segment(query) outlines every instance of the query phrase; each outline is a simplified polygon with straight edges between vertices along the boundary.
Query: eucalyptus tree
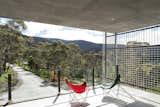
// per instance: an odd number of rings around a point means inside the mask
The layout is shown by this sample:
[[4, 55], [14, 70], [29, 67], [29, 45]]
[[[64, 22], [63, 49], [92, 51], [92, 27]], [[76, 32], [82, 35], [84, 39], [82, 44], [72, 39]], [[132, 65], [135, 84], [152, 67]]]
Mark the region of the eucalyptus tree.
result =
[[68, 65], [67, 61], [68, 53], [68, 46], [64, 44], [65, 43], [58, 41], [60, 42], [54, 42], [47, 46], [49, 51], [48, 54], [49, 52], [47, 59], [47, 65], [53, 72], [55, 76], [56, 74], [56, 72], [61, 71], [61, 73], [63, 76], [65, 72], [66, 73]]
[[99, 52], [93, 54], [93, 58], [94, 56], [93, 61], [94, 61], [93, 66], [95, 70], [95, 74], [99, 79], [101, 77], [102, 73], [102, 53], [97, 53]]
[[66, 60], [68, 53], [67, 55], [68, 47], [62, 42], [55, 42], [51, 45], [53, 46], [49, 53], [49, 58], [50, 62], [52, 65], [54, 69], [59, 70], [60, 70], [62, 66], [61, 67], [63, 61], [64, 62]]
[[12, 28], [14, 30], [16, 30], [22, 32], [22, 31], [27, 29], [27, 27], [24, 21], [19, 19], [10, 19], [12, 20], [8, 20], [7, 25], [8, 26]]
[[48, 57], [47, 54], [48, 54], [46, 50], [47, 50], [46, 47], [46, 43], [45, 43], [39, 42], [41, 43], [34, 44], [27, 49], [25, 53], [25, 60], [27, 61], [30, 68], [30, 70], [31, 70], [37, 74], [41, 74], [39, 73], [40, 69], [42, 69], [46, 68], [47, 58]]
[[1, 66], [4, 72], [6, 69], [6, 64], [7, 62], [12, 63], [19, 57], [20, 54], [21, 56], [21, 51], [24, 49], [22, 49], [24, 42], [24, 40], [21, 33], [10, 28], [6, 25], [4, 26], [0, 26], [0, 57], [2, 64]]

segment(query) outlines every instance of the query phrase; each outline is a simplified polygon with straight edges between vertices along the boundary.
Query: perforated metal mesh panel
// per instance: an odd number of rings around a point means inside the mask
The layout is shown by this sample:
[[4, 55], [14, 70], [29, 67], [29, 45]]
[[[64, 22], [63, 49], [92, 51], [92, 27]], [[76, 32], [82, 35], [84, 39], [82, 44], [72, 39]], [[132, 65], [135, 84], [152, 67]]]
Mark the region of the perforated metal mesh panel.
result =
[[127, 32], [118, 33], [114, 35], [110, 36], [106, 36], [106, 50], [105, 52], [106, 58], [105, 62], [106, 66], [106, 78], [114, 79], [114, 76], [112, 75], [113, 69], [116, 63], [119, 65], [119, 72], [121, 75], [121, 81], [124, 83], [134, 86], [152, 90], [160, 91], [160, 26], [152, 26], [154, 27], [150, 27], [133, 31]]

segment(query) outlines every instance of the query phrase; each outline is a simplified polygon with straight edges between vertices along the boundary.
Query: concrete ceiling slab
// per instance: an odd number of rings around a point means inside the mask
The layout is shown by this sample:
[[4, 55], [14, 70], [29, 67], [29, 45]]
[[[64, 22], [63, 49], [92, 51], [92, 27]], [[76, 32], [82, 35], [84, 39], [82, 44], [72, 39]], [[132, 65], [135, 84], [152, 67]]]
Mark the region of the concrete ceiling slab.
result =
[[0, 17], [14, 18], [19, 19], [39, 22], [67, 26], [83, 28], [95, 30], [97, 30], [109, 32], [119, 32], [126, 31], [137, 28], [144, 27], [156, 24], [159, 24], [160, 20], [160, 0], [0, 0]]

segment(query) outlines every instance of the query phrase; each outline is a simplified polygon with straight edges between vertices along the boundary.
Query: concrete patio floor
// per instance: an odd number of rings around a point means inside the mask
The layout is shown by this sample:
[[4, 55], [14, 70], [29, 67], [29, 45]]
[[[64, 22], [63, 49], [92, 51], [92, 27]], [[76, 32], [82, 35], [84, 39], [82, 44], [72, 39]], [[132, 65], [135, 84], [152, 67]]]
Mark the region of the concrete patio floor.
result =
[[[112, 89], [109, 94], [104, 94], [102, 89], [97, 87], [95, 90], [91, 90], [89, 91], [87, 96], [86, 103], [72, 103], [70, 101], [71, 98], [69, 94], [63, 94], [59, 96], [54, 104], [53, 103], [53, 102], [56, 97], [56, 96], [48, 98], [41, 99], [30, 101], [19, 103], [12, 104], [7, 106], [8, 107], [87, 107], [85, 106], [90, 107], [160, 107], [160, 95], [159, 95], [142, 90], [127, 86], [121, 85], [119, 91], [117, 90], [118, 88], [117, 86]], [[81, 95], [84, 96], [85, 96], [85, 94]], [[82, 99], [80, 99], [80, 102], [81, 102]]]

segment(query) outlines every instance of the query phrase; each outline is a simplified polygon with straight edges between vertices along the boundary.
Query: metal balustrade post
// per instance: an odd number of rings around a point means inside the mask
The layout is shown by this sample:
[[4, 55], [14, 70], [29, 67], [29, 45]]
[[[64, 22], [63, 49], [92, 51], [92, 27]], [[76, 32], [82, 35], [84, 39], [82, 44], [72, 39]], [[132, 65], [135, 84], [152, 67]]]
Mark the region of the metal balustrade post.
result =
[[114, 55], [115, 53], [115, 65], [118, 65], [117, 56], [117, 33], [115, 33], [115, 44], [114, 48], [115, 52]]
[[119, 71], [119, 67], [120, 66], [116, 65], [116, 73], [120, 72]]
[[105, 33], [105, 40], [104, 51], [105, 51], [104, 56], [105, 66], [104, 67], [105, 71], [104, 69], [105, 73], [104, 74], [106, 80], [107, 69], [106, 66], [107, 66], [106, 62], [107, 58], [107, 51], [106, 53], [107, 49], [106, 50], [107, 46], [107, 33]]
[[58, 93], [62, 92], [61, 91], [60, 84], [60, 79], [61, 75], [59, 70], [58, 72]]
[[11, 101], [12, 99], [12, 79], [11, 74], [8, 74], [8, 101]]
[[115, 33], [115, 44], [114, 48], [115, 60], [115, 70], [117, 74], [118, 71], [118, 66], [117, 53], [117, 33]]
[[94, 68], [93, 66], [92, 75], [92, 88], [94, 89], [95, 84], [95, 80], [94, 76], [95, 72], [94, 73]]

